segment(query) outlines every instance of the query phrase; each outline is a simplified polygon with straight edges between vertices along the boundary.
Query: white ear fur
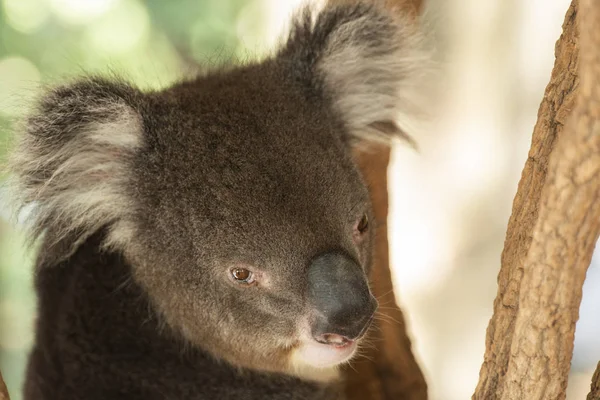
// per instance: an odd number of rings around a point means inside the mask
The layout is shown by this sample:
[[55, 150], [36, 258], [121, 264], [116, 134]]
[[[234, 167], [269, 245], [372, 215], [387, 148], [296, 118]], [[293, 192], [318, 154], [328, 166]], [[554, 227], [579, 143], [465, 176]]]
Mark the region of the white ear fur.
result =
[[[331, 31], [317, 66], [325, 85], [333, 99], [334, 106], [342, 116], [353, 136], [360, 142], [366, 141], [389, 142], [390, 137], [397, 136], [403, 137], [413, 144], [410, 137], [423, 117], [426, 99], [427, 78], [432, 70], [432, 54], [428, 49], [416, 23], [402, 20], [399, 16], [394, 16], [382, 7], [360, 4], [347, 7], [349, 16]], [[316, 16], [314, 29], [318, 29], [319, 16]]]
[[123, 217], [131, 210], [131, 202], [126, 194], [130, 187], [130, 160], [142, 143], [142, 129], [139, 114], [123, 102], [113, 99], [102, 99], [96, 102], [80, 93], [74, 93], [64, 100], [54, 93], [50, 93], [42, 102], [39, 115], [31, 116], [10, 161], [12, 194], [20, 207], [33, 206], [26, 222], [34, 240], [46, 230], [52, 230], [53, 245], [67, 238], [74, 241], [71, 252], [84, 240], [103, 226], [109, 227], [108, 245], [125, 244], [132, 233]]

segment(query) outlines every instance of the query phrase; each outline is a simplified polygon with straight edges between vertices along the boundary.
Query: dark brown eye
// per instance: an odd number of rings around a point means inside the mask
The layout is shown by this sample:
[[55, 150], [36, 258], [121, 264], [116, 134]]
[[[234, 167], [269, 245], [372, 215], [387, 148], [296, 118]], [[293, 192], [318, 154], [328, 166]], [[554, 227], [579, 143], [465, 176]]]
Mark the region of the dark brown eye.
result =
[[242, 268], [234, 268], [231, 270], [231, 274], [234, 280], [240, 283], [246, 283], [248, 284], [253, 282], [254, 281], [253, 274], [252, 272], [246, 269]]
[[363, 214], [363, 215], [357, 226], [357, 229], [359, 233], [363, 234], [368, 230], [369, 226], [369, 222], [368, 218], [366, 214]]

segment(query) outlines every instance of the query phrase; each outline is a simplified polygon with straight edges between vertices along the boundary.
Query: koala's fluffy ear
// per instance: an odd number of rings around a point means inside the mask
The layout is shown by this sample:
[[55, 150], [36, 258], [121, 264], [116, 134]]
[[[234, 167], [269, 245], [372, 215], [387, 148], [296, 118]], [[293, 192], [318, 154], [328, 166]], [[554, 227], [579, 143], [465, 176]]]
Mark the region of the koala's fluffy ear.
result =
[[63, 252], [72, 253], [80, 242], [102, 227], [109, 228], [109, 241], [117, 242], [126, 240], [127, 230], [124, 216], [133, 209], [126, 194], [131, 188], [131, 159], [142, 144], [142, 127], [140, 114], [136, 108], [140, 103], [142, 96], [140, 92], [124, 83], [92, 78], [48, 91], [40, 100], [31, 115], [25, 122], [14, 153], [9, 165], [13, 181], [12, 190], [20, 207], [31, 206], [28, 220], [33, 240], [47, 230], [52, 244], [64, 246], [66, 242], [75, 244]]
[[391, 136], [398, 135], [412, 142], [407, 134], [412, 128], [411, 124], [421, 107], [419, 87], [423, 82], [423, 73], [431, 57], [425, 50], [424, 42], [414, 23], [403, 21], [397, 16], [377, 5], [358, 2], [350, 5], [327, 6], [320, 11], [305, 9], [298, 17], [292, 27], [286, 43], [280, 51], [279, 56], [290, 61], [290, 66], [296, 70], [295, 76], [320, 91], [340, 115], [353, 137], [360, 142], [366, 140], [387, 141]]

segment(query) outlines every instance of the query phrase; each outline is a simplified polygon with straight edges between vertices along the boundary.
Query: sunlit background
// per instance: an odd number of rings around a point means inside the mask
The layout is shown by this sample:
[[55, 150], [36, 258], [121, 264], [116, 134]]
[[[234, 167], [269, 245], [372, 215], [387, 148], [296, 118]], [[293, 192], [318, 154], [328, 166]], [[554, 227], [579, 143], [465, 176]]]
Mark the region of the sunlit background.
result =
[[[468, 399], [475, 388], [484, 350], [485, 329], [491, 315], [501, 250], [512, 201], [528, 149], [537, 110], [553, 64], [553, 50], [570, 0], [429, 0], [427, 22], [435, 40], [441, 73], [435, 120], [419, 140], [421, 152], [400, 146], [394, 148], [390, 177], [391, 207], [390, 234], [391, 260], [399, 300], [406, 313], [417, 354], [428, 379], [432, 400]], [[224, 60], [256, 57], [273, 45], [298, 1], [270, 0], [146, 0], [0, 0], [0, 156], [3, 160], [10, 146], [13, 120], [18, 119], [39, 87], [87, 72], [116, 73], [136, 82], [141, 88], [160, 88], [196, 69], [198, 63], [206, 67]], [[0, 365], [13, 400], [19, 400], [27, 354], [32, 343], [35, 300], [32, 290], [32, 256], [24, 249], [22, 233], [10, 218], [10, 211], [0, 191]], [[593, 370], [600, 357], [600, 269], [594, 261], [586, 282], [569, 387], [569, 399], [584, 399]]]

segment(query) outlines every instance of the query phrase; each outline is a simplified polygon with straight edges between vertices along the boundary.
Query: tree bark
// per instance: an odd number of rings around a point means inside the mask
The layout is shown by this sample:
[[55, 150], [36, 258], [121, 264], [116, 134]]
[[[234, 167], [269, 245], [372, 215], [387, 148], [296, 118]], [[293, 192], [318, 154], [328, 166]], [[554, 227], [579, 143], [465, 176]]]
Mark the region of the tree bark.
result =
[[[514, 202], [505, 244], [498, 281], [499, 287], [492, 318], [488, 327], [484, 361], [474, 399], [562, 399], [566, 397], [567, 380], [572, 354], [575, 324], [578, 318], [582, 287], [600, 229], [600, 144], [600, 5], [591, 0], [583, 0], [580, 5], [574, 0], [568, 11], [556, 49], [556, 63], [539, 112], [531, 147]], [[580, 26], [581, 59], [579, 63], [578, 26]]]
[[596, 370], [593, 376], [591, 386], [591, 390], [587, 397], [587, 400], [600, 400], [600, 362], [599, 362]]
[[[395, 299], [389, 264], [389, 253], [387, 235], [387, 218], [388, 206], [387, 175], [390, 153], [390, 148], [380, 145], [370, 151], [356, 154], [359, 166], [370, 188], [370, 192], [378, 227], [375, 245], [375, 257], [371, 278], [373, 293], [385, 307], [379, 311], [380, 316], [375, 323], [376, 327], [370, 330], [368, 340], [373, 346], [356, 359], [349, 368], [344, 369], [346, 395], [349, 400], [423, 400], [427, 398], [427, 388], [424, 377], [412, 353], [410, 340], [407, 334], [404, 317]], [[421, 4], [421, 0], [387, 0], [385, 4], [391, 10], [413, 19], [417, 17]], [[328, 0], [339, 3], [351, 0]]]
[[578, 55], [576, 21], [577, 3], [573, 2], [567, 13], [563, 27], [563, 32], [557, 43], [555, 51], [556, 59], [550, 82], [547, 87], [538, 114], [538, 120], [534, 129], [531, 146], [513, 204], [512, 214], [509, 220], [498, 280], [498, 291], [494, 305], [494, 312], [487, 329], [485, 355], [474, 399], [496, 399], [500, 397], [508, 364], [514, 329], [514, 324], [519, 305], [519, 294], [523, 272], [522, 266], [532, 242], [533, 229], [539, 218], [539, 206], [542, 189], [546, 181], [548, 160], [555, 146], [557, 135], [561, 132], [574, 103], [579, 78], [577, 73]]

